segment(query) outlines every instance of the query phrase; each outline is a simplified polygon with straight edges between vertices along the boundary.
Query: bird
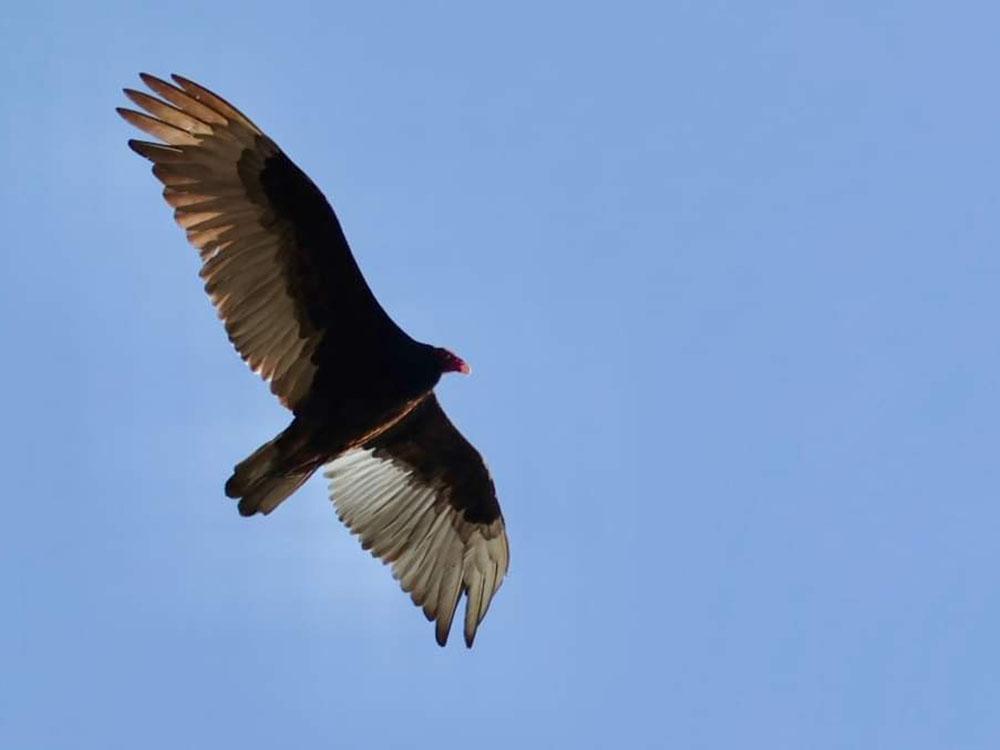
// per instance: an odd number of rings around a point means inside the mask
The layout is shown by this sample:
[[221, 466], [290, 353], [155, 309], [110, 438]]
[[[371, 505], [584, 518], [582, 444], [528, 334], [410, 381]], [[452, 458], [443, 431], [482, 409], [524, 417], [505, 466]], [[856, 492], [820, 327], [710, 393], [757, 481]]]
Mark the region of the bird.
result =
[[237, 464], [224, 489], [242, 516], [269, 514], [323, 466], [337, 516], [373, 555], [382, 560], [434, 627], [437, 644], [445, 646], [459, 602], [465, 597], [463, 639], [469, 649], [510, 564], [508, 539], [493, 479], [479, 452], [448, 419], [433, 391], [444, 373], [470, 373], [467, 363], [448, 349], [415, 341], [390, 318], [363, 277], [333, 208], [313, 181], [246, 115], [212, 91], [178, 74], [169, 82], [143, 72], [140, 78], [152, 94], [126, 87], [123, 94], [140, 109], [116, 108], [123, 119], [157, 141], [131, 139], [128, 147], [150, 162], [176, 221], [200, 255], [203, 284], [236, 351], [292, 414], [289, 426]]

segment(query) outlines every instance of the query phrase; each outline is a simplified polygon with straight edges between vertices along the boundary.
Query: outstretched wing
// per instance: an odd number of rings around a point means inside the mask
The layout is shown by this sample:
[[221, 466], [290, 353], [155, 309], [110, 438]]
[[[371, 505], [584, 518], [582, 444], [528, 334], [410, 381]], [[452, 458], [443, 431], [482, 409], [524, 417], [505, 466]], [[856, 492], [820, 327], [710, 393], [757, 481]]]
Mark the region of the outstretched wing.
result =
[[464, 634], [466, 644], [471, 647], [477, 630], [508, 569], [509, 555], [504, 522], [488, 470], [476, 449], [455, 429], [431, 394], [398, 424], [369, 443], [352, 450], [327, 465], [326, 476], [331, 480], [330, 491], [340, 519], [361, 539], [363, 547], [392, 566], [393, 574], [430, 621], [435, 619], [437, 643], [445, 645], [461, 594], [466, 594]]
[[293, 411], [304, 400], [328, 351], [354, 369], [387, 360], [382, 351], [411, 340], [391, 320], [374, 297], [355, 262], [335, 214], [318, 188], [253, 122], [220, 97], [183, 77], [173, 76], [176, 86], [144, 73], [140, 77], [160, 98], [126, 88], [126, 95], [149, 114], [119, 108], [122, 118], [163, 142], [129, 141], [131, 148], [154, 163], [153, 173], [165, 186], [163, 195], [203, 260], [201, 275], [230, 339], [243, 359], [270, 383], [271, 390]]

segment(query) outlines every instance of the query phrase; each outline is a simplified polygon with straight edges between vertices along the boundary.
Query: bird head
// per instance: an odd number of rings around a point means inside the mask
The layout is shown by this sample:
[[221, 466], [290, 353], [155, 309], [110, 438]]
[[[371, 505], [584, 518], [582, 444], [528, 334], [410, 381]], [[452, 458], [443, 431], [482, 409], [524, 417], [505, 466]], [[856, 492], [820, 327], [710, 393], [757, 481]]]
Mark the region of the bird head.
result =
[[438, 347], [436, 351], [439, 363], [442, 373], [449, 372], [458, 372], [464, 374], [468, 374], [472, 371], [467, 363], [459, 357], [447, 349]]

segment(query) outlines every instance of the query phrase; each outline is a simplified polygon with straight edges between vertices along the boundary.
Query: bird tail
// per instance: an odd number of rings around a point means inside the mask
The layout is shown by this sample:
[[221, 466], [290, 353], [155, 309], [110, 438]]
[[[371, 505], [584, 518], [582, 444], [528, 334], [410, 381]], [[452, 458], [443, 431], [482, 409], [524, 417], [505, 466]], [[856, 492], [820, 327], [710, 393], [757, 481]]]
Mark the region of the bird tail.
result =
[[300, 447], [301, 441], [291, 440], [294, 424], [273, 439], [260, 447], [236, 466], [234, 472], [225, 485], [225, 493], [229, 498], [239, 499], [238, 508], [240, 514], [247, 517], [256, 513], [268, 514], [303, 484], [321, 464], [321, 459], [303, 461], [294, 448]]

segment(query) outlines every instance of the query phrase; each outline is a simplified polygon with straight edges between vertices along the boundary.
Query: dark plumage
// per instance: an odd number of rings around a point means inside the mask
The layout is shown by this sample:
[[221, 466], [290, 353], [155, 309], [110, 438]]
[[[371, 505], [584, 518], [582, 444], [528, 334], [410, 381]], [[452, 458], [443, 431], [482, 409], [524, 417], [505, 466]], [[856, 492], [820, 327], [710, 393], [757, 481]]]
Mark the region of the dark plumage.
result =
[[469, 372], [464, 362], [449, 351], [415, 341], [393, 322], [373, 295], [356, 264], [334, 211], [316, 186], [256, 125], [220, 97], [183, 77], [173, 75], [174, 85], [144, 73], [141, 78], [159, 98], [126, 88], [126, 95], [149, 114], [119, 108], [122, 118], [162, 142], [129, 141], [130, 148], [154, 163], [153, 174], [165, 185], [164, 196], [202, 259], [201, 277], [230, 339], [242, 358], [269, 383], [272, 391], [294, 414], [289, 427], [237, 465], [225, 488], [243, 515], [271, 512], [324, 464], [337, 514], [372, 553], [391, 565], [395, 576], [430, 620], [436, 620], [436, 641], [444, 646], [460, 596], [467, 595], [464, 636], [469, 647], [506, 572], [509, 558], [505, 529], [492, 480], [480, 456], [447, 419], [432, 391], [444, 371]]

